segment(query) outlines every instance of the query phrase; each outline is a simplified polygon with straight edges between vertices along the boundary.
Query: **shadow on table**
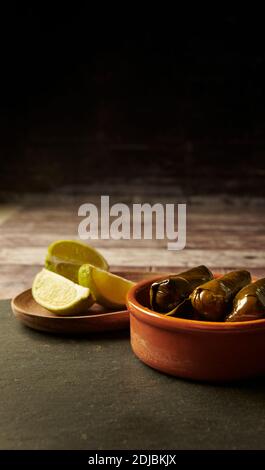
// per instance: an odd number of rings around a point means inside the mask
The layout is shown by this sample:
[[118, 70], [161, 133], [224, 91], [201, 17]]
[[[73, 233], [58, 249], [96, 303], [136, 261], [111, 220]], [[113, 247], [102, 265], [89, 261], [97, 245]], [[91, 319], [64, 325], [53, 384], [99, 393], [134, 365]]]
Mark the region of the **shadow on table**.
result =
[[125, 329], [117, 330], [113, 330], [102, 332], [94, 332], [81, 334], [81, 333], [55, 333], [37, 330], [30, 329], [30, 328], [20, 323], [19, 327], [32, 338], [36, 337], [45, 339], [48, 335], [50, 341], [54, 342], [60, 340], [58, 341], [66, 340], [64, 341], [71, 340], [78, 340], [79, 342], [94, 341], [98, 342], [100, 339], [101, 341], [108, 340], [129, 340], [130, 332], [129, 328]]
[[[172, 376], [151, 368], [140, 361], [137, 360], [138, 367], [142, 367], [151, 373], [154, 373], [158, 379], [159, 375], [164, 380], [175, 381], [176, 383], [189, 384], [192, 386], [198, 386], [199, 388], [216, 389], [229, 392], [230, 389], [232, 392], [239, 391], [248, 394], [252, 392], [257, 399], [257, 395], [265, 401], [265, 376], [255, 377], [227, 382], [214, 382], [196, 381], [189, 379]], [[27, 336], [38, 341], [46, 341], [48, 336], [50, 342], [53, 344], [57, 342], [59, 343], [77, 341], [80, 343], [103, 342], [130, 341], [130, 329], [107, 331], [109, 332], [87, 333], [83, 335], [77, 334], [57, 334], [33, 330], [21, 324], [19, 326]]]

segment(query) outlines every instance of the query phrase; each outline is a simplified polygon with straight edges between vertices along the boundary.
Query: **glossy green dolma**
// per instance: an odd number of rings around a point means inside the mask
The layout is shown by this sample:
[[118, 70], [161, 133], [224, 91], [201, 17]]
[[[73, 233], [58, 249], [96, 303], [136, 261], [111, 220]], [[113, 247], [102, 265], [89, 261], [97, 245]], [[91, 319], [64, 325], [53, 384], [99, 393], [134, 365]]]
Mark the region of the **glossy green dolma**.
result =
[[234, 299], [233, 304], [233, 309], [231, 313], [227, 316], [225, 321], [229, 322], [242, 321], [257, 320], [255, 319], [265, 318], [265, 278], [263, 278], [246, 286], [240, 290]]
[[189, 296], [196, 287], [208, 281], [214, 277], [207, 267], [202, 265], [176, 275], [172, 275], [165, 279], [152, 284], [150, 290], [150, 301], [151, 307], [154, 311], [168, 315], [176, 314], [179, 308], [183, 306], [188, 300], [189, 303]]
[[249, 272], [245, 270], [236, 271], [230, 272], [219, 278], [210, 281], [196, 288], [190, 296], [192, 305], [195, 310], [200, 316], [202, 320], [213, 321], [219, 321], [223, 320], [231, 308], [233, 299], [238, 292], [245, 286], [251, 282], [251, 277]]

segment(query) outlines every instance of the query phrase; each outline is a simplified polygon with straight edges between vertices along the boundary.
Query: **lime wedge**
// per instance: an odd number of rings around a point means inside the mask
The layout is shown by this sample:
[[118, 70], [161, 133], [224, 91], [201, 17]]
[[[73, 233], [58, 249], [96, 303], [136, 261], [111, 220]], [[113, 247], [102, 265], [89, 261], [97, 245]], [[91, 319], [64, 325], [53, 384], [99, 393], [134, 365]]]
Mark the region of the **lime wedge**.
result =
[[126, 297], [129, 290], [134, 284], [133, 282], [108, 272], [95, 267], [89, 264], [85, 264], [79, 268], [78, 278], [79, 284], [89, 288], [93, 294], [97, 302], [102, 305], [109, 308], [122, 308], [126, 303]]
[[86, 288], [74, 283], [62, 276], [45, 269], [42, 269], [36, 276], [33, 282], [32, 291], [32, 295], [36, 302], [45, 308], [57, 314], [64, 315], [68, 315], [80, 313], [86, 311], [94, 302], [94, 297], [91, 293], [89, 288]]
[[88, 263], [104, 270], [108, 270], [108, 263], [100, 253], [96, 249], [89, 245], [76, 240], [59, 240], [52, 243], [48, 248], [48, 252], [45, 261], [45, 267], [49, 270], [61, 275], [78, 284], [78, 271], [81, 265], [85, 263]]

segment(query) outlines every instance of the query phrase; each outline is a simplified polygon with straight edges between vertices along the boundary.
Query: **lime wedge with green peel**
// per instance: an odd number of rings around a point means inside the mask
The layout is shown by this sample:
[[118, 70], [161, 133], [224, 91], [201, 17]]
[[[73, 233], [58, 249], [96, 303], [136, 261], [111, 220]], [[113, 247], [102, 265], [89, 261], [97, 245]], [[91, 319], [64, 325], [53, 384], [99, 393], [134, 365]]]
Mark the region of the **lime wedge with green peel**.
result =
[[129, 290], [134, 284], [134, 282], [128, 280], [108, 272], [95, 267], [89, 264], [85, 264], [79, 268], [78, 281], [81, 286], [88, 287], [94, 295], [96, 302], [108, 308], [121, 308], [125, 306], [126, 302], [126, 297]]
[[78, 283], [78, 271], [81, 265], [88, 263], [104, 270], [108, 270], [108, 263], [100, 253], [96, 249], [89, 245], [76, 240], [57, 240], [48, 247], [48, 252], [45, 261], [45, 267], [49, 270], [61, 275], [71, 280], [76, 283]]
[[77, 284], [76, 284], [62, 276], [52, 272], [46, 269], [42, 269], [36, 276], [33, 282], [32, 291], [32, 295], [36, 302], [45, 308], [59, 315], [72, 315], [84, 312], [94, 303], [95, 299], [89, 288], [83, 287]]

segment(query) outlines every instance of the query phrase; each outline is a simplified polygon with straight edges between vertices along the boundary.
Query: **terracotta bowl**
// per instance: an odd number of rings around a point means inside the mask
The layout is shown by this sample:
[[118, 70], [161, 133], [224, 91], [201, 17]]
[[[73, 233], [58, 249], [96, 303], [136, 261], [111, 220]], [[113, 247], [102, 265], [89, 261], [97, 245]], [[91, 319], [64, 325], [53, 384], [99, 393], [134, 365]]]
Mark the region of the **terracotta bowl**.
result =
[[243, 322], [237, 322], [231, 323], [198, 321], [165, 316], [151, 310], [149, 306], [149, 291], [151, 283], [161, 278], [162, 276], [142, 281], [131, 288], [128, 294], [127, 306], [130, 312], [131, 345], [134, 352], [139, 359], [153, 368], [165, 373], [180, 377], [203, 381], [224, 381], [241, 379], [253, 376], [259, 376], [265, 374], [265, 319]]

